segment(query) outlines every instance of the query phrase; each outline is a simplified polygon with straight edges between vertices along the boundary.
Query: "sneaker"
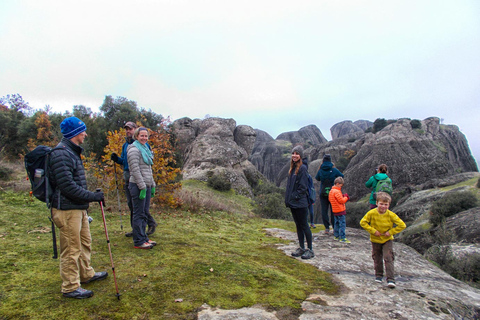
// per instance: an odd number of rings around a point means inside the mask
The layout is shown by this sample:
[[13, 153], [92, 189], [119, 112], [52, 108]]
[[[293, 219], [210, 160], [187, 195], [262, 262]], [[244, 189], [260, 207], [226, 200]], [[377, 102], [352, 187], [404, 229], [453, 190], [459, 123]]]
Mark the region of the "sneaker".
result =
[[395, 281], [393, 280], [388, 280], [387, 282], [387, 286], [390, 288], [395, 288], [396, 286]]
[[156, 246], [157, 244], [157, 242], [152, 240], [150, 240], [147, 242], [153, 246]]
[[327, 235], [331, 234], [330, 233], [328, 229], [327, 229], [323, 232]]
[[88, 298], [93, 296], [93, 291], [87, 290], [80, 287], [74, 291], [66, 293], [63, 293], [63, 296], [69, 298], [83, 299]]
[[133, 237], [133, 232], [129, 232], [125, 233], [125, 236], [128, 237]]
[[297, 249], [295, 252], [291, 253], [291, 256], [296, 257], [302, 256], [304, 254], [305, 250], [306, 249], [298, 248]]
[[338, 237], [334, 237], [334, 240], [339, 241], [341, 239]]
[[312, 228], [316, 228], [316, 227], [313, 223], [309, 226]]
[[83, 284], [87, 284], [94, 281], [101, 280], [105, 279], [108, 275], [108, 273], [106, 272], [96, 272], [93, 277], [86, 281], [80, 283]]
[[351, 242], [345, 238], [340, 240], [339, 241], [339, 242], [347, 244], [350, 244]]
[[301, 255], [302, 260], [303, 259], [310, 259], [314, 257], [314, 253], [313, 250], [308, 249], [306, 250], [305, 251], [303, 255]]
[[383, 277], [376, 277], [375, 280], [377, 283], [382, 283], [383, 281]]
[[147, 242], [144, 243], [138, 246], [134, 246], [135, 249], [152, 249], [153, 247], [153, 245]]
[[155, 231], [158, 224], [156, 222], [154, 225], [148, 226], [147, 233], [145, 234], [149, 235], [153, 234]]

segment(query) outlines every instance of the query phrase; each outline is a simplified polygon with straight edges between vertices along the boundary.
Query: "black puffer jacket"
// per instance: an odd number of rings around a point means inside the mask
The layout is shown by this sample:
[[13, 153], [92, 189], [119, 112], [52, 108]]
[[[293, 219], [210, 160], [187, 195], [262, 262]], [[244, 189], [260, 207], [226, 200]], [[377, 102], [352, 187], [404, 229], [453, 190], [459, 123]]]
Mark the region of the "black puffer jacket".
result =
[[52, 185], [55, 189], [52, 201], [52, 207], [62, 210], [69, 210], [76, 209], [83, 210], [89, 208], [89, 202], [97, 201], [101, 201], [97, 194], [87, 190], [87, 186], [84, 167], [80, 156], [83, 148], [66, 139], [64, 137], [57, 147], [63, 148], [52, 151], [50, 158], [50, 177]]
[[295, 170], [292, 170], [291, 174], [288, 177], [285, 195], [285, 203], [286, 207], [293, 208], [308, 208], [308, 171], [306, 166], [303, 163], [299, 169], [298, 174], [295, 174]]

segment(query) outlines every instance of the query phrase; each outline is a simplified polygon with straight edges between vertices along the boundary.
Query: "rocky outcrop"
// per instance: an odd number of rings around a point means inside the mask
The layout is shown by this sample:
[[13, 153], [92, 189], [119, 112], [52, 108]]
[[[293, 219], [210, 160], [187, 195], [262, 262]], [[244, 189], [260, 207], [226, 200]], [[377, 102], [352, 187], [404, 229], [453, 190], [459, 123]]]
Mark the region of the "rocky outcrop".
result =
[[334, 140], [341, 137], [354, 139], [359, 137], [363, 135], [365, 131], [365, 129], [363, 129], [356, 125], [355, 125], [352, 121], [349, 120], [338, 123], [331, 127], [330, 132], [331, 132], [332, 140]]
[[[364, 230], [347, 228], [347, 235], [352, 244], [345, 245], [333, 240], [333, 236], [321, 234], [315, 238], [313, 246], [315, 257], [309, 260], [297, 259], [299, 263], [308, 263], [321, 270], [331, 273], [342, 289], [338, 295], [329, 295], [322, 292], [312, 294], [303, 301], [301, 313], [289, 317], [274, 311], [265, 310], [258, 306], [236, 310], [222, 310], [206, 306], [198, 313], [198, 319], [206, 320], [221, 319], [235, 319], [239, 320], [254, 319], [298, 319], [302, 320], [317, 319], [447, 319], [478, 319], [480, 315], [480, 291], [452, 277], [425, 259], [414, 250], [400, 243], [394, 244], [395, 256], [396, 289], [388, 289], [385, 283], [379, 284], [374, 281], [373, 262], [371, 256], [371, 245], [368, 235]], [[296, 233], [279, 229], [266, 229], [267, 234], [289, 241], [291, 243], [278, 245], [279, 250], [288, 255], [296, 249], [298, 240]]]
[[305, 147], [314, 146], [328, 142], [316, 125], [310, 125], [301, 128], [300, 130], [283, 133], [277, 136], [276, 140], [282, 140], [289, 141], [293, 146], [301, 144]]
[[368, 120], [358, 120], [354, 122], [353, 123], [353, 124], [359, 127], [364, 131], [365, 131], [369, 128], [372, 128], [374, 123]]
[[192, 120], [188, 118], [182, 118], [174, 122], [172, 126], [174, 134], [177, 138], [177, 148], [183, 153], [183, 179], [192, 179], [206, 181], [213, 175], [220, 175], [229, 180], [233, 188], [240, 194], [252, 196], [251, 183], [255, 184], [261, 175], [248, 159], [248, 150], [252, 150], [256, 134], [252, 128], [247, 126], [236, 126], [236, 122], [232, 119], [212, 118]]

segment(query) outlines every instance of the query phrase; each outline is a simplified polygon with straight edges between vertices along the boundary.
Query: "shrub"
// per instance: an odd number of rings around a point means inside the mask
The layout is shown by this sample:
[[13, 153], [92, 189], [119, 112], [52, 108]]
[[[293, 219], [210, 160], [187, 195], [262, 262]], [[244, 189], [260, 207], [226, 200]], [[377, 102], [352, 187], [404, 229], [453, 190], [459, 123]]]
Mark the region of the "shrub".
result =
[[231, 188], [231, 184], [226, 175], [224, 174], [215, 174], [210, 177], [209, 177], [207, 181], [207, 185], [212, 188], [219, 191], [229, 191]]
[[466, 191], [459, 191], [445, 194], [442, 198], [434, 202], [431, 207], [430, 215], [430, 221], [434, 226], [441, 224], [446, 218], [468, 209], [472, 208], [477, 206], [478, 201], [476, 197], [472, 192]]
[[374, 121], [372, 132], [375, 133], [381, 130], [387, 126], [387, 121], [383, 118], [379, 118]]
[[0, 179], [5, 181], [10, 180], [11, 177], [13, 173], [13, 171], [9, 168], [2, 166], [0, 166]]
[[365, 202], [347, 202], [346, 205], [346, 212], [347, 210], [346, 219], [346, 224], [348, 227], [357, 228], [361, 228], [360, 224], [360, 221], [366, 213], [370, 210], [369, 208], [369, 204]]
[[421, 126], [421, 121], [416, 119], [410, 121], [410, 126], [411, 124], [412, 129], [421, 129], [422, 125]]
[[285, 206], [284, 199], [284, 189], [277, 187], [272, 183], [265, 181], [261, 180], [258, 184], [253, 190], [255, 197], [255, 206], [253, 212], [263, 218], [274, 219], [291, 220], [291, 215], [289, 209]]

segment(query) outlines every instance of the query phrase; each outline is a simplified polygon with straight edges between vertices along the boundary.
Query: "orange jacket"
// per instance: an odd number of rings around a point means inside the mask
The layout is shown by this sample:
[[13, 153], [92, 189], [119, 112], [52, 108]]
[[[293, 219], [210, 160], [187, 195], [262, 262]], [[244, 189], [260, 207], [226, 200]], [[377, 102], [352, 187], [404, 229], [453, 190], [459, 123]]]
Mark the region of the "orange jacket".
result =
[[341, 191], [341, 188], [334, 185], [329, 193], [329, 197], [328, 198], [331, 204], [332, 210], [334, 214], [346, 211], [346, 207], [345, 204], [348, 200], [348, 197], [344, 197]]

